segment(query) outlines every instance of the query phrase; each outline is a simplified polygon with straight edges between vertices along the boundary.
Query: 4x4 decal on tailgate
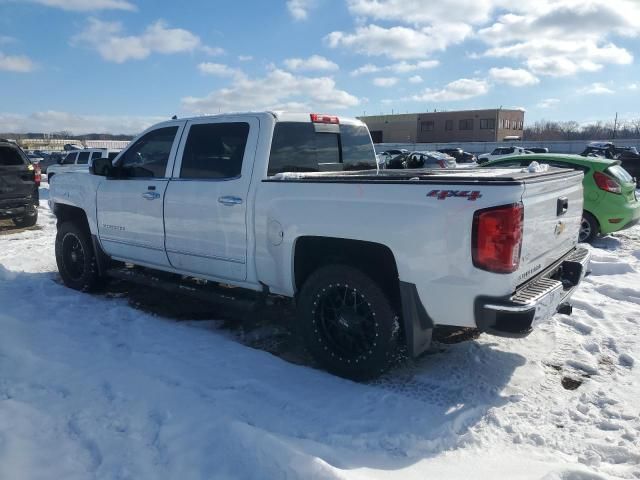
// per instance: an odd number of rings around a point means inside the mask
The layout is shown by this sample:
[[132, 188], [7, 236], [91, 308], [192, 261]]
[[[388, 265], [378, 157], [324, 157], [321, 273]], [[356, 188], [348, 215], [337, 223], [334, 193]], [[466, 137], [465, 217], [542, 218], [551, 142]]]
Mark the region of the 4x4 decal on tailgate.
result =
[[427, 194], [427, 197], [434, 197], [440, 200], [444, 200], [450, 197], [461, 197], [466, 198], [470, 201], [474, 201], [482, 197], [482, 193], [479, 191], [467, 191], [445, 190], [433, 190]]

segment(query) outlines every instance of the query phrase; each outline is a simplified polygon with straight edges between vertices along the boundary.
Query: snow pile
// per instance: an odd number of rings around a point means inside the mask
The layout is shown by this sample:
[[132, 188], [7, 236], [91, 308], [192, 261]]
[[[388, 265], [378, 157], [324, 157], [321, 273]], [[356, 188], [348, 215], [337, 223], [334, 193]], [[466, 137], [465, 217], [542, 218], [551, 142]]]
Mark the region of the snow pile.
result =
[[262, 351], [245, 347], [214, 327], [198, 328], [134, 310], [125, 300], [70, 291], [57, 282], [53, 252], [54, 222], [44, 203], [38, 229], [0, 236], [0, 479], [276, 479], [459, 479], [494, 478], [561, 480], [637, 479], [640, 471], [640, 389], [637, 360], [640, 356], [640, 227], [600, 241], [593, 251], [593, 272], [575, 298], [574, 316], [557, 315], [524, 340], [485, 337], [452, 345], [436, 344], [429, 354], [371, 384], [355, 384], [305, 366], [296, 366]]

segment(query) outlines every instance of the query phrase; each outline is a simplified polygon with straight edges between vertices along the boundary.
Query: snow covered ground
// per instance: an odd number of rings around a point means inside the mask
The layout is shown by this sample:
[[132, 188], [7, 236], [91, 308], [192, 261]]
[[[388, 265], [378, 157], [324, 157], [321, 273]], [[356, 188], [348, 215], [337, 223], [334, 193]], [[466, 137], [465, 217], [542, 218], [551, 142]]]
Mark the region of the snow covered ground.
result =
[[512, 340], [486, 336], [454, 344], [437, 344], [425, 356], [371, 384], [356, 384], [243, 345], [215, 322], [179, 322], [132, 308], [126, 298], [81, 294], [58, 284], [53, 249], [55, 223], [46, 205], [45, 188], [38, 227], [24, 231], [0, 230], [0, 479], [331, 479], [481, 479], [490, 478], [568, 480], [640, 477], [640, 227], [600, 240], [593, 250], [593, 272], [575, 298], [574, 316], [557, 315], [526, 339]]

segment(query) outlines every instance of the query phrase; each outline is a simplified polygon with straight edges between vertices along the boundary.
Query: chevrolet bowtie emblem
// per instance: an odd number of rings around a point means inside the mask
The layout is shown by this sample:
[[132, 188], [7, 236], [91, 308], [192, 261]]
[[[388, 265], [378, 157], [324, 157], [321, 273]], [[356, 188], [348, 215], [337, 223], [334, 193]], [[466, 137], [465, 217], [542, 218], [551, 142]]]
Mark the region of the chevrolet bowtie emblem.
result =
[[563, 222], [559, 222], [555, 227], [555, 234], [558, 236], [562, 234], [565, 231], [566, 227], [564, 223]]

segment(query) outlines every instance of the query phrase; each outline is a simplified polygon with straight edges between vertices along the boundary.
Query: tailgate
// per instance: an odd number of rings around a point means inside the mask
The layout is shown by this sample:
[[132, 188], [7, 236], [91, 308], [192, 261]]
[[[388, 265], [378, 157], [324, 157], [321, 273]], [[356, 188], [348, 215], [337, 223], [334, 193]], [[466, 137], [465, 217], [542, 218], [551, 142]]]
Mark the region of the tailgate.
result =
[[10, 200], [19, 199], [30, 196], [33, 192], [35, 183], [34, 167], [24, 158], [15, 147], [0, 146], [0, 200]]
[[517, 281], [518, 285], [540, 272], [546, 267], [552, 264], [574, 247], [577, 243], [583, 208], [583, 191], [582, 186], [583, 174], [578, 171], [570, 174], [564, 173], [556, 176], [534, 179], [525, 182], [525, 187], [522, 199], [524, 207], [524, 225], [520, 267], [518, 271]]
[[21, 199], [32, 195], [34, 188], [34, 173], [32, 165], [22, 165], [20, 166], [14, 166], [6, 167], [0, 166], [0, 200], [6, 200]]

